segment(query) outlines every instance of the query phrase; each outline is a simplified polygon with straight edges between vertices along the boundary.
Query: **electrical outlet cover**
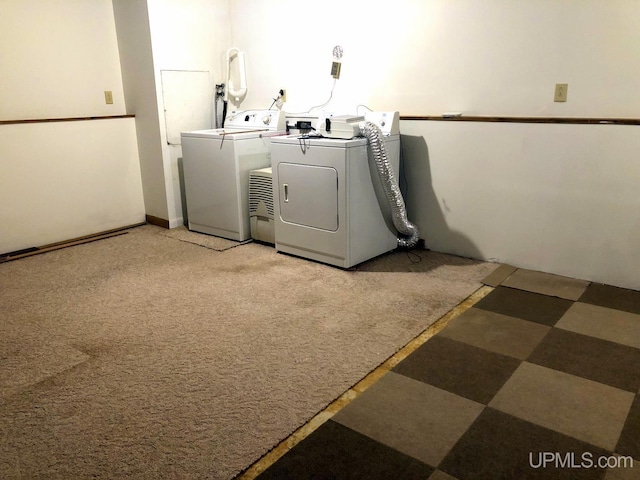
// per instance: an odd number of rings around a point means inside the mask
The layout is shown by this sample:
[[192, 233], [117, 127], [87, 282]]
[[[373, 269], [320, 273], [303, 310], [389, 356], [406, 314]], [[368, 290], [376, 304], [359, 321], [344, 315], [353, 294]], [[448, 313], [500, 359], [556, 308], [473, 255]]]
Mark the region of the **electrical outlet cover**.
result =
[[555, 89], [554, 102], [567, 102], [568, 84], [564, 83], [558, 83], [560, 84], [556, 84]]

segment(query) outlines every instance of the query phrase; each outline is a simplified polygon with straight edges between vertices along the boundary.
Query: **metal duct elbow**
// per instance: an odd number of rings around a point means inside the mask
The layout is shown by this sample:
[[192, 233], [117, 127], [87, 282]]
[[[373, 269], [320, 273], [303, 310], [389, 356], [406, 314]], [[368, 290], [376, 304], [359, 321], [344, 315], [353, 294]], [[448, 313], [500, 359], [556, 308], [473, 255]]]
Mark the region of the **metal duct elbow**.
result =
[[373, 154], [373, 158], [376, 164], [376, 170], [381, 181], [384, 193], [392, 212], [392, 220], [395, 227], [399, 234], [397, 242], [399, 247], [404, 248], [412, 248], [418, 243], [419, 237], [419, 232], [416, 226], [408, 220], [406, 210], [405, 203], [396, 178], [387, 156], [383, 133], [375, 123], [366, 121], [360, 124], [360, 131], [368, 140]]

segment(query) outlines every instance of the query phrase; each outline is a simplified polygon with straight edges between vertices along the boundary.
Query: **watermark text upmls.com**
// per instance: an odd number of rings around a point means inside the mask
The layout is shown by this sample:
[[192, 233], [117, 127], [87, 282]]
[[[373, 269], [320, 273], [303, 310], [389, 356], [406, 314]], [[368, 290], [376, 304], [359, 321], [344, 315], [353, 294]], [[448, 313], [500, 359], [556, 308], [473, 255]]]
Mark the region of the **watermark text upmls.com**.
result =
[[627, 456], [618, 456], [614, 455], [608, 456], [597, 456], [589, 452], [583, 452], [581, 455], [574, 452], [567, 452], [563, 453], [559, 452], [529, 452], [529, 466], [536, 469], [552, 468], [585, 469], [598, 468], [602, 469], [611, 468], [628, 468], [630, 469], [634, 467], [634, 458]]

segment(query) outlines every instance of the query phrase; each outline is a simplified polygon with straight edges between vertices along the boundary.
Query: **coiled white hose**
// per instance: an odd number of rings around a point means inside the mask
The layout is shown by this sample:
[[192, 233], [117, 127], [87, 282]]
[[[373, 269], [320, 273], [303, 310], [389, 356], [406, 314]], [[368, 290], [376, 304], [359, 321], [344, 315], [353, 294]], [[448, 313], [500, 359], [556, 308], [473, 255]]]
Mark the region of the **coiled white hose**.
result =
[[361, 133], [368, 139], [376, 165], [376, 169], [379, 177], [386, 197], [391, 209], [393, 223], [399, 234], [397, 242], [398, 246], [402, 248], [412, 248], [418, 243], [419, 237], [419, 232], [416, 226], [408, 220], [407, 216], [405, 203], [396, 178], [387, 156], [386, 148], [382, 131], [375, 123], [365, 121], [359, 125]]

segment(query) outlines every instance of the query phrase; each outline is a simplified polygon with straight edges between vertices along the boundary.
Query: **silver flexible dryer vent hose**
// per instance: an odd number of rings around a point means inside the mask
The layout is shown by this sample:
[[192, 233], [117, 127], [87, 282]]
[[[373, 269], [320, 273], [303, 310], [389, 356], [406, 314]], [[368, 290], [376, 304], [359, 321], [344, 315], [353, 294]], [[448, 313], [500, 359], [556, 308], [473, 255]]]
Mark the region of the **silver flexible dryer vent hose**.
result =
[[406, 248], [414, 247], [418, 243], [419, 237], [419, 233], [417, 227], [408, 220], [404, 201], [392, 168], [388, 159], [384, 140], [384, 136], [380, 128], [374, 123], [366, 121], [359, 125], [361, 133], [368, 139], [373, 155], [384, 192], [391, 209], [393, 223], [399, 234], [397, 242], [399, 247]]

